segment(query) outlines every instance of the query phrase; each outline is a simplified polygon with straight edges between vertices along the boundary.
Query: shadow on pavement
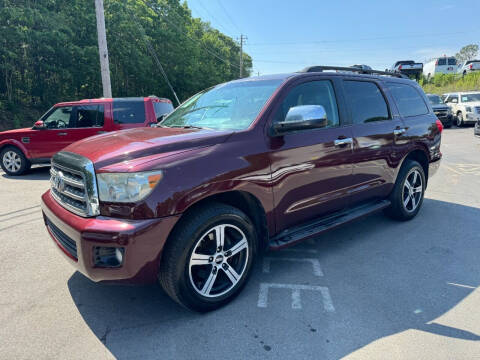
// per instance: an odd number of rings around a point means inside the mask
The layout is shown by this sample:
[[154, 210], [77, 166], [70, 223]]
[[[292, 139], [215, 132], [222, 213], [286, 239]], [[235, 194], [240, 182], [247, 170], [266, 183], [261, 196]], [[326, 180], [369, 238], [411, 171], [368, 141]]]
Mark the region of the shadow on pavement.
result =
[[41, 165], [33, 167], [24, 175], [18, 176], [10, 176], [5, 173], [2, 170], [1, 175], [2, 177], [9, 180], [48, 180], [50, 176], [50, 166], [48, 165]]
[[[279, 257], [317, 257], [325, 274], [322, 278], [314, 277], [308, 267], [300, 268], [286, 262], [273, 263], [269, 273], [262, 273], [261, 258], [257, 263], [249, 283], [236, 300], [220, 310], [207, 314], [198, 314], [187, 311], [169, 299], [158, 286], [118, 286], [95, 284], [77, 272], [67, 282], [73, 300], [85, 322], [116, 358], [240, 358], [299, 358], [338, 359], [376, 340], [409, 329], [415, 329], [446, 337], [478, 341], [479, 335], [465, 330], [436, 323], [435, 319], [451, 310], [472, 292], [470, 288], [454, 286], [448, 283], [464, 284], [475, 287], [480, 283], [480, 263], [478, 259], [478, 233], [474, 232], [473, 224], [480, 218], [480, 209], [426, 198], [423, 209], [414, 220], [402, 223], [393, 221], [380, 214], [376, 214], [325, 234], [317, 238], [314, 244], [303, 243], [293, 252], [277, 252], [268, 255]], [[303, 308], [298, 310], [291, 309], [291, 293], [279, 291], [272, 294], [267, 308], [257, 308], [259, 282], [293, 283], [328, 286], [335, 309], [333, 313], [325, 312], [315, 293], [302, 293]], [[308, 253], [302, 254], [302, 249], [309, 249]]]

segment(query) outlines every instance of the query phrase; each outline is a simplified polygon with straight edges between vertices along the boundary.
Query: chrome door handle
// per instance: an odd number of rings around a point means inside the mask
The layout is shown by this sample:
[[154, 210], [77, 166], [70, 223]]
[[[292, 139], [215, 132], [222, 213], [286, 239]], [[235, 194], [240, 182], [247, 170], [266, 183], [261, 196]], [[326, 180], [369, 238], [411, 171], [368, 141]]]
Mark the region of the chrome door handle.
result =
[[395, 129], [393, 132], [395, 136], [399, 136], [405, 133], [406, 132], [406, 128], [398, 128], [400, 129]]
[[58, 136], [65, 136], [68, 134], [66, 133], [58, 133]]
[[338, 147], [354, 143], [352, 138], [345, 138], [343, 139], [338, 139], [334, 141], [334, 145]]

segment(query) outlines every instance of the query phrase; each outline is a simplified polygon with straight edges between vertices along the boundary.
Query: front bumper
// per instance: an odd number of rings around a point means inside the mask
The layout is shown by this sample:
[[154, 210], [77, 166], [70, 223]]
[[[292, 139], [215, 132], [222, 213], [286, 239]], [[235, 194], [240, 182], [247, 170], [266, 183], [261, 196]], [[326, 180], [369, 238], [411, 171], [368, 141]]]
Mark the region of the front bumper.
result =
[[[134, 283], [150, 283], [156, 280], [162, 250], [169, 234], [178, 220], [180, 215], [154, 219], [138, 220], [132, 220], [102, 217], [84, 218], [71, 213], [58, 204], [48, 190], [42, 197], [42, 210], [47, 230], [63, 255], [75, 268], [93, 281], [120, 281]], [[123, 264], [119, 267], [114, 268], [96, 267], [94, 260], [94, 250], [95, 246], [106, 247], [124, 247]]]
[[442, 116], [438, 116], [437, 114], [437, 117], [441, 122], [443, 125], [450, 126], [453, 124], [453, 115], [449, 114], [450, 115]]

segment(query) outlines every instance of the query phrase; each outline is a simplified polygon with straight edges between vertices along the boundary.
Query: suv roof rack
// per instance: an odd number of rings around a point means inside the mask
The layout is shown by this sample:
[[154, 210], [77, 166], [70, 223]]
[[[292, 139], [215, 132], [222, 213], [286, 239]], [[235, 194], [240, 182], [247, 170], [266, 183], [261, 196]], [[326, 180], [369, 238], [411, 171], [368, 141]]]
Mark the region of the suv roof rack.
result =
[[337, 70], [342, 71], [355, 72], [361, 74], [365, 74], [384, 75], [402, 78], [408, 78], [407, 76], [401, 73], [395, 71], [389, 72], [385, 71], [373, 70], [364, 69], [353, 67], [326, 66], [311, 66], [303, 69], [300, 72], [306, 73], [311, 72], [322, 72], [325, 70]]

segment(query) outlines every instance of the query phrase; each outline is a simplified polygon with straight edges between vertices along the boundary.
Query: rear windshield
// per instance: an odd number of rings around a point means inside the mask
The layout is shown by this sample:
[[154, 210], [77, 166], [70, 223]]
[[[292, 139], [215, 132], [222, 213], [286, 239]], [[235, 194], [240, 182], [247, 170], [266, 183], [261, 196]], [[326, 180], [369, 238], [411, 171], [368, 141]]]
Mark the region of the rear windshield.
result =
[[454, 58], [449, 58], [448, 61], [448, 65], [456, 65], [457, 63], [456, 59]]
[[143, 101], [113, 101], [113, 112], [114, 122], [120, 124], [126, 124], [145, 123], [145, 106]]
[[439, 59], [438, 60], [437, 65], [446, 65], [446, 58], [441, 58]]

